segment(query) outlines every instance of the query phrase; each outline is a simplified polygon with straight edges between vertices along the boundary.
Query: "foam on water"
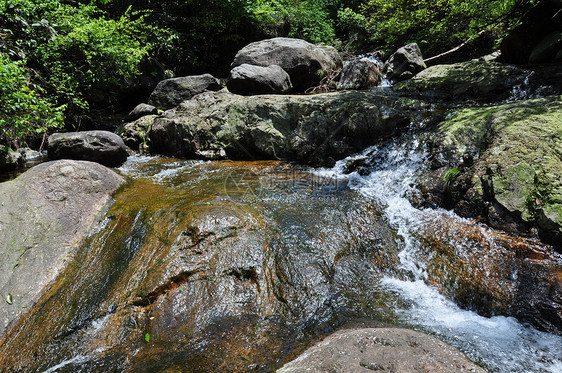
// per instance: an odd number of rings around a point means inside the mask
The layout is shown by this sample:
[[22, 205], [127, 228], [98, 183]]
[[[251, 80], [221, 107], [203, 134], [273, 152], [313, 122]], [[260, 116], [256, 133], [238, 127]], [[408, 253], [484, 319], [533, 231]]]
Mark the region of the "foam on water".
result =
[[[321, 176], [347, 180], [349, 187], [377, 201], [382, 206], [386, 220], [398, 233], [397, 241], [402, 249], [400, 254], [401, 268], [410, 281], [405, 281], [394, 278], [386, 278], [382, 280], [382, 286], [398, 294], [410, 304], [409, 308], [397, 311], [402, 320], [408, 324], [422, 327], [464, 351], [469, 357], [495, 372], [562, 372], [562, 338], [521, 325], [515, 318], [499, 317], [487, 318], [470, 311], [461, 310], [453, 303], [425, 284], [426, 271], [424, 265], [418, 260], [421, 244], [415, 235], [428, 221], [446, 218], [467, 222], [450, 211], [439, 209], [419, 209], [411, 205], [407, 197], [415, 193], [415, 180], [420, 171], [426, 167], [427, 153], [414, 136], [408, 135], [402, 139], [383, 145], [371, 147], [358, 155], [338, 162], [334, 168], [314, 171]], [[362, 177], [356, 172], [347, 175], [343, 172], [350, 158], [369, 158], [371, 174]]]
[[120, 167], [117, 169], [124, 175], [135, 178], [143, 177], [150, 178], [158, 183], [163, 183], [171, 181], [173, 178], [183, 174], [187, 170], [204, 163], [204, 161], [198, 160], [174, 160], [170, 159], [166, 161], [165, 168], [161, 165], [157, 167], [153, 167], [154, 161], [160, 158], [159, 156], [154, 156], [134, 155], [129, 157], [127, 161]]
[[403, 310], [398, 310], [398, 315], [409, 324], [419, 326], [436, 334], [446, 341], [462, 350], [473, 360], [481, 363], [488, 369], [495, 372], [547, 372], [558, 373], [562, 372], [562, 338], [551, 334], [540, 332], [533, 328], [522, 325], [514, 318], [498, 316], [490, 318], [480, 316], [474, 312], [463, 310], [442, 296], [434, 289], [427, 286], [422, 280], [412, 281], [403, 281], [392, 278], [384, 278], [382, 282], [383, 286], [399, 294], [410, 303], [410, 307]]

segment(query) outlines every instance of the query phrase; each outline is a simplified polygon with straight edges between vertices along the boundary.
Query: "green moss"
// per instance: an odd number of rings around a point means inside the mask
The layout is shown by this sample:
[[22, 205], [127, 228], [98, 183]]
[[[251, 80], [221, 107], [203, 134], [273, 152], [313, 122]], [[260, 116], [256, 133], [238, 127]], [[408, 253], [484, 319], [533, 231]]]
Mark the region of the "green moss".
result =
[[530, 100], [489, 107], [464, 109], [452, 113], [439, 127], [443, 145], [451, 149], [456, 155], [470, 154], [477, 161], [473, 169], [475, 181], [487, 174], [491, 182], [496, 201], [513, 213], [520, 215], [523, 220], [536, 222], [544, 228], [555, 225], [560, 230], [562, 213], [558, 207], [562, 197], [562, 96], [553, 96], [547, 98]]

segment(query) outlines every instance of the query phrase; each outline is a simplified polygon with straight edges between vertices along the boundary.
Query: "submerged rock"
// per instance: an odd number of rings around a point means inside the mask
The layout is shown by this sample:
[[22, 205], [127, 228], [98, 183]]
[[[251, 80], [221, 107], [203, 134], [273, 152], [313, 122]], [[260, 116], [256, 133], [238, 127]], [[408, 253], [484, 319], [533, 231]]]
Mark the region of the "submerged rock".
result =
[[106, 131], [96, 130], [92, 131], [57, 133], [51, 135], [48, 139], [48, 155], [51, 160], [64, 159], [85, 160], [99, 163], [107, 166], [114, 167], [118, 166], [125, 162], [128, 156], [127, 149], [122, 138], [112, 132]]
[[472, 372], [485, 373], [486, 371], [472, 362], [460, 351], [433, 337], [412, 330], [393, 328], [375, 328], [371, 329], [354, 329], [338, 331], [304, 352], [301, 356], [277, 370], [278, 373], [305, 372], [311, 372], [326, 373], [361, 372], [365, 371], [423, 373], [430, 372], [453, 373], [465, 373]]
[[246, 97], [221, 92], [203, 94], [156, 118], [149, 134], [151, 152], [193, 158], [208, 158], [204, 154], [224, 152], [230, 159], [287, 159], [313, 165], [332, 165], [339, 159], [359, 151], [381, 139], [392, 137], [403, 131], [431, 106], [415, 100], [390, 98], [370, 92], [342, 92], [309, 96], [285, 95], [274, 95]]
[[206, 91], [219, 91], [222, 87], [218, 80], [210, 74], [204, 74], [202, 75], [181, 77], [168, 79], [161, 81], [156, 87], [150, 96], [148, 102], [151, 105], [163, 110], [170, 109], [178, 105], [182, 102], [190, 99], [196, 95]]
[[458, 110], [441, 124], [434, 155], [440, 170], [459, 169], [459, 175], [447, 185], [451, 205], [460, 215], [484, 218], [491, 226], [513, 232], [523, 231], [529, 233], [537, 229], [540, 236], [549, 243], [562, 244], [562, 155], [560, 151], [562, 144], [562, 101], [560, 95], [542, 99], [528, 100], [504, 105]]
[[272, 65], [265, 67], [246, 64], [243, 64], [232, 69], [230, 75], [227, 85], [228, 90], [233, 93], [246, 95], [251, 94], [279, 94], [288, 93], [292, 88], [292, 84], [289, 75], [280, 66]]
[[289, 74], [294, 89], [298, 92], [303, 92], [307, 89], [319, 85], [322, 78], [334, 70], [341, 68], [343, 64], [342, 60], [338, 52], [333, 47], [317, 46], [300, 39], [278, 37], [276, 38], [259, 41], [249, 44], [237, 53], [231, 66], [234, 68], [243, 64], [247, 64], [266, 67], [273, 65], [278, 65]]
[[[96, 163], [79, 161], [62, 160], [42, 164], [34, 167], [12, 181], [0, 183], [0, 294], [3, 298], [0, 302], [0, 335], [28, 309], [35, 304], [39, 297], [57, 277], [75, 255], [82, 242], [90, 232], [111, 201], [111, 194], [125, 180], [109, 169]], [[12, 303], [7, 303], [2, 300], [11, 293]]]

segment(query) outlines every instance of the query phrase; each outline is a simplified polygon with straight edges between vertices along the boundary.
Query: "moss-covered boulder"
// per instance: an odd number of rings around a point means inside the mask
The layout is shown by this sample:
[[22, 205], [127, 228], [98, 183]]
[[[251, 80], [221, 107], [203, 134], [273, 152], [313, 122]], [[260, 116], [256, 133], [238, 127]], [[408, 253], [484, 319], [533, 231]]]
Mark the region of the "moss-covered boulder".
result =
[[557, 66], [528, 68], [524, 68], [483, 59], [470, 61], [449, 65], [436, 65], [423, 70], [411, 79], [394, 85], [393, 90], [402, 94], [425, 99], [435, 99], [452, 102], [457, 101], [478, 103], [499, 102], [532, 97], [538, 95], [558, 94], [562, 92], [562, 68]]
[[[560, 96], [552, 96], [547, 98], [530, 100], [496, 106], [458, 110], [439, 126], [439, 137], [434, 153], [434, 163], [448, 179], [437, 189], [448, 192], [457, 211], [464, 215], [480, 216], [486, 219], [492, 226], [512, 231], [525, 230], [532, 232], [535, 228], [549, 243], [562, 243], [562, 101]], [[453, 178], [449, 170], [459, 170]]]
[[156, 118], [149, 133], [149, 143], [152, 152], [170, 155], [211, 159], [226, 156], [232, 159], [289, 159], [312, 165], [333, 165], [335, 161], [362, 150], [382, 139], [395, 136], [405, 129], [431, 106], [419, 101], [403, 98], [396, 99], [371, 92], [341, 92], [313, 95], [274, 95], [246, 97], [223, 92], [201, 94]]
[[132, 122], [125, 124], [117, 130], [117, 135], [121, 137], [123, 141], [130, 149], [135, 150], [143, 150], [147, 145], [147, 134], [151, 127], [157, 115], [146, 115], [137, 119]]

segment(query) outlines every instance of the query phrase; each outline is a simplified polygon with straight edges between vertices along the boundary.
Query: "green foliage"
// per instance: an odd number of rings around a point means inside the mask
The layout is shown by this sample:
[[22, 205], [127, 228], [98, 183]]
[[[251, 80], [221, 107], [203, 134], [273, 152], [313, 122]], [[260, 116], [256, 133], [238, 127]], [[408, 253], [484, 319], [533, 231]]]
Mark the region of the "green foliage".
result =
[[50, 128], [60, 128], [63, 124], [63, 113], [65, 106], [56, 106], [52, 101], [42, 97], [44, 90], [30, 81], [30, 72], [25, 66], [23, 61], [12, 62], [6, 53], [0, 53], [0, 103], [0, 139], [4, 141], [19, 145], [26, 136], [43, 133]]
[[379, 45], [385, 46], [389, 49], [394, 49], [409, 42], [417, 42], [426, 55], [436, 54], [462, 42], [483, 30], [491, 30], [501, 34], [509, 25], [511, 11], [516, 5], [520, 5], [521, 1], [514, 0], [393, 0], [370, 0], [367, 5], [363, 7], [362, 11], [375, 31], [371, 38]]
[[149, 333], [146, 333], [144, 337], [145, 341], [148, 342], [150, 341], [150, 337]]
[[68, 30], [64, 33], [58, 33], [47, 43], [43, 44], [38, 48], [35, 56], [45, 68], [49, 83], [56, 89], [57, 94], [76, 106], [86, 109], [88, 106], [84, 96], [88, 92], [114, 89], [124, 83], [126, 79], [135, 76], [138, 72], [138, 67], [141, 61], [147, 56], [150, 44], [142, 43], [138, 35], [142, 35], [143, 27], [143, 17], [132, 20], [129, 13], [116, 20], [108, 20], [101, 18], [92, 18], [97, 12], [90, 6], [85, 6], [79, 9], [70, 9], [64, 12], [55, 12], [52, 22], [62, 26]]
[[368, 48], [370, 37], [374, 32], [373, 27], [369, 25], [367, 19], [364, 15], [349, 8], [343, 8], [338, 11], [337, 18], [336, 30], [338, 37], [341, 41], [343, 46], [351, 51], [355, 51]]
[[330, 13], [339, 3], [339, 1], [313, 0], [294, 1], [288, 0], [255, 0], [246, 2], [246, 10], [253, 18], [259, 27], [265, 32], [271, 34], [285, 33], [288, 35], [281, 35], [304, 39], [314, 43], [331, 43], [335, 40], [334, 20]]
[[[100, 0], [85, 4], [61, 0], [0, 0], [0, 23], [6, 26], [0, 32], [3, 41], [0, 50], [15, 60], [22, 59], [33, 74], [27, 74], [29, 90], [42, 95], [49, 94], [53, 99], [66, 105], [66, 114], [78, 114], [89, 107], [89, 103], [97, 96], [109, 97], [109, 93], [124, 86], [127, 80], [138, 74], [141, 61], [145, 59], [151, 46], [146, 40], [156, 31], [153, 27], [145, 25], [143, 14], [128, 11], [114, 19], [108, 19], [106, 14], [99, 10], [94, 3], [105, 4], [107, 0]], [[23, 107], [29, 108], [31, 117], [40, 109], [25, 105], [19, 108], [20, 116], [25, 114]], [[53, 121], [58, 123], [61, 117], [60, 109]], [[20, 133], [18, 129], [12, 133]]]
[[444, 190], [448, 190], [449, 189], [451, 185], [457, 178], [460, 175], [461, 171], [457, 168], [454, 168], [447, 170], [443, 176], [444, 186]]

